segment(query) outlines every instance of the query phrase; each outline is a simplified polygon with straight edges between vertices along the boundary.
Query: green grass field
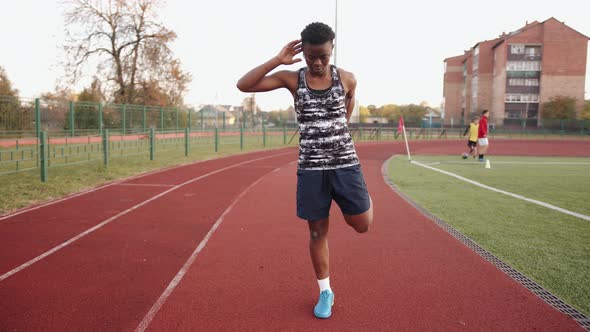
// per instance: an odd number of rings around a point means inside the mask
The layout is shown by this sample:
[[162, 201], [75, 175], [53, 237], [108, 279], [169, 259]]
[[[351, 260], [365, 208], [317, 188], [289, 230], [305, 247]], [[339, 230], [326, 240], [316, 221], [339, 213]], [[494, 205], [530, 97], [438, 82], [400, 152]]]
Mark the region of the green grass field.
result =
[[[485, 189], [438, 172], [409, 163], [404, 156], [395, 156], [388, 165], [389, 176], [401, 190], [424, 208], [448, 223], [483, 247], [581, 311], [590, 315], [590, 230], [590, 221], [585, 220]], [[415, 160], [484, 184], [586, 215], [590, 215], [590, 158], [518, 157], [491, 156], [491, 169], [485, 169], [482, 163], [461, 160], [459, 156], [413, 156]]]

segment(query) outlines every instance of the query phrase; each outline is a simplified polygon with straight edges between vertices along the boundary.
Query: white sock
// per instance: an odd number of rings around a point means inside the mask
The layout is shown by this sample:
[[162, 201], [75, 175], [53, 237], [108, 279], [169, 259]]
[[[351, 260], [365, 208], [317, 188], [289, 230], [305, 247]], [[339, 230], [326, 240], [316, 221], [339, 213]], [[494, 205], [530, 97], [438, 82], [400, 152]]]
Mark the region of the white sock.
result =
[[325, 290], [331, 290], [329, 278], [328, 276], [327, 278], [319, 280], [318, 279], [318, 284], [321, 292]]

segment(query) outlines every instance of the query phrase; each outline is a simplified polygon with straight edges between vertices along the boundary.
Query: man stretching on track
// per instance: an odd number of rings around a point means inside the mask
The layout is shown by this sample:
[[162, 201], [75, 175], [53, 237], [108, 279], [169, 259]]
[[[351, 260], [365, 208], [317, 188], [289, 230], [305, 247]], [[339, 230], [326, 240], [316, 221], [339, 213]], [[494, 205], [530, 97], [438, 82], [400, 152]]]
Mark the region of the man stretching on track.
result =
[[[335, 34], [330, 27], [322, 23], [310, 23], [301, 33], [301, 38], [288, 43], [276, 56], [245, 74], [237, 83], [238, 89], [244, 92], [263, 92], [283, 88], [288, 89], [293, 96], [300, 132], [297, 180], [297, 216], [307, 221], [310, 234], [309, 251], [320, 289], [319, 301], [314, 308], [314, 315], [319, 318], [327, 318], [331, 316], [334, 297], [329, 280], [329, 253], [328, 244], [329, 212], [332, 200], [338, 204], [348, 225], [360, 233], [366, 232], [373, 221], [372, 201], [368, 193], [348, 125], [348, 121], [353, 111], [356, 85], [356, 80], [353, 74], [330, 64], [334, 43]], [[296, 71], [279, 71], [269, 75], [270, 72], [281, 65], [289, 65], [302, 61], [296, 55], [302, 52], [307, 66]]]

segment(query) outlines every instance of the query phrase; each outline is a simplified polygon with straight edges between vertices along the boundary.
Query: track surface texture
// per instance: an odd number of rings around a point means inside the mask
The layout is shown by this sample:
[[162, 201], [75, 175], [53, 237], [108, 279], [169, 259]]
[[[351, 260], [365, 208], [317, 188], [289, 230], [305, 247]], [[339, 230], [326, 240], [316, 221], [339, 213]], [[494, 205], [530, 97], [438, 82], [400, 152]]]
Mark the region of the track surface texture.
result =
[[[510, 331], [537, 330], [582, 330], [575, 321], [554, 309], [441, 229], [394, 192], [383, 180], [381, 166], [392, 154], [405, 154], [404, 145], [397, 143], [356, 144], [366, 181], [374, 203], [375, 223], [367, 234], [356, 234], [344, 221], [336, 205], [332, 207], [330, 228], [331, 280], [336, 299], [332, 317], [327, 320], [316, 320], [312, 311], [319, 292], [308, 253], [308, 232], [306, 222], [295, 217], [296, 167], [297, 149], [285, 149], [232, 156], [169, 169], [122, 181], [54, 203], [0, 217], [0, 276], [0, 325], [0, 331], [133, 331], [139, 326], [150, 331], [309, 330], [487, 330]], [[590, 141], [519, 141], [495, 140], [490, 149], [492, 155], [533, 155], [590, 156]], [[416, 154], [459, 154], [463, 149], [464, 141], [413, 141], [411, 147]], [[171, 282], [183, 270], [182, 280]]]

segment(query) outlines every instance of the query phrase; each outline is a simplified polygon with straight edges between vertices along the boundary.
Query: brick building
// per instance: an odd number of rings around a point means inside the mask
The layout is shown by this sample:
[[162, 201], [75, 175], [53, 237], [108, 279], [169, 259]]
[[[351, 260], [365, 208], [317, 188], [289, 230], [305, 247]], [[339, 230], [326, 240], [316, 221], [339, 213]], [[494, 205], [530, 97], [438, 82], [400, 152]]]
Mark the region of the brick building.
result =
[[444, 60], [445, 66], [443, 96], [443, 106], [445, 114], [445, 124], [450, 124], [453, 118], [455, 123], [467, 123], [472, 115], [486, 109], [490, 111], [490, 122], [499, 125], [507, 124], [514, 120], [522, 121], [524, 119], [531, 124], [538, 124], [541, 117], [540, 105], [555, 96], [562, 95], [576, 98], [578, 111], [583, 107], [584, 97], [588, 37], [576, 31], [554, 18], [541, 22], [528, 23], [520, 29], [492, 40], [483, 41], [476, 44], [462, 55], [451, 57]]

